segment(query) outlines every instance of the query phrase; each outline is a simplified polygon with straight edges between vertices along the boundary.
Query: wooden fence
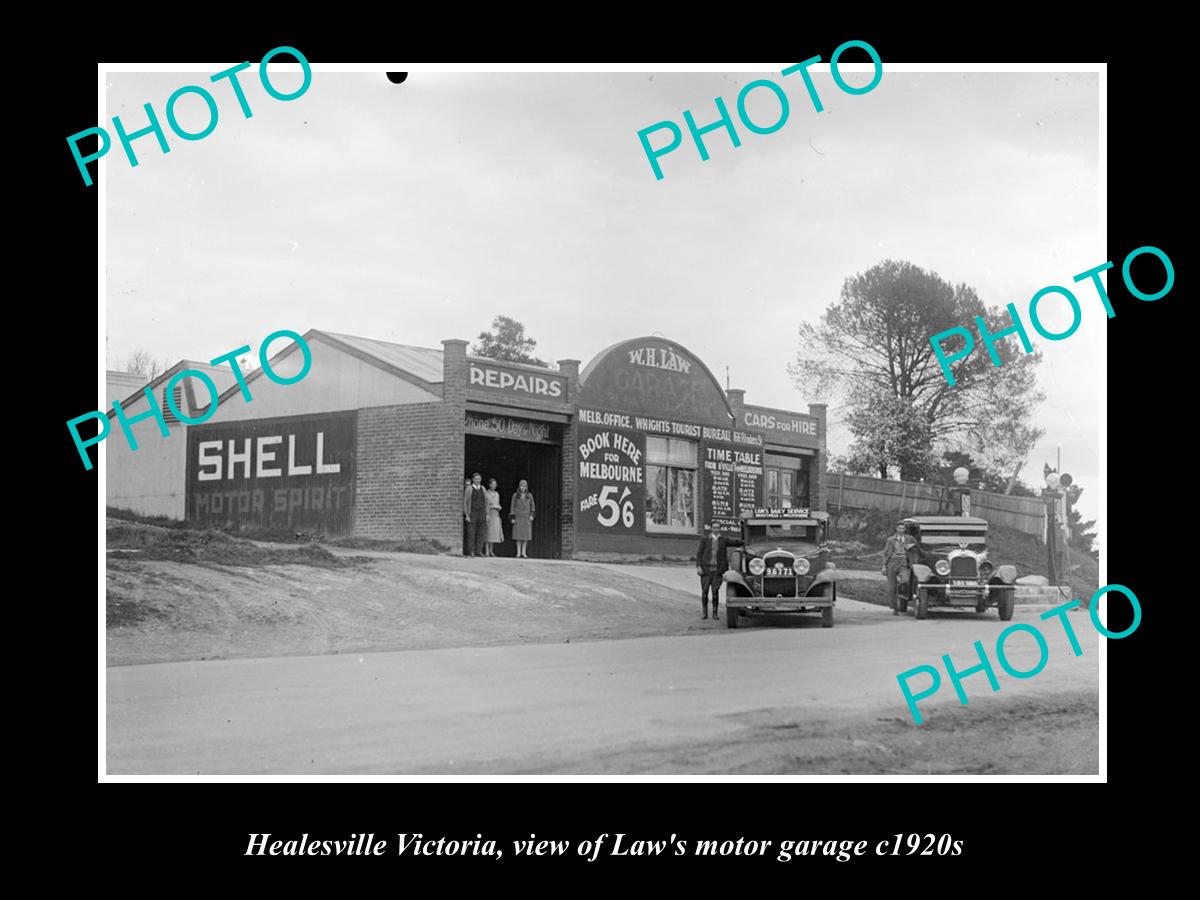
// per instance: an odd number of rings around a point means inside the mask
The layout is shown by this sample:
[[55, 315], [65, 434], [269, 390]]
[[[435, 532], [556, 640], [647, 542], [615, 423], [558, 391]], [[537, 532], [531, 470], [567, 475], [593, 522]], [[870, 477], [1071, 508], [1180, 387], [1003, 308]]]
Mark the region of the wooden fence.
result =
[[[830, 472], [827, 477], [827, 507], [831, 513], [843, 509], [876, 509], [891, 510], [904, 515], [952, 515], [948, 488], [937, 485], [886, 480], [864, 476]], [[972, 515], [986, 519], [990, 524], [1004, 526], [1043, 538], [1046, 518], [1046, 503], [1038, 498], [1020, 497], [973, 489], [970, 498]]]

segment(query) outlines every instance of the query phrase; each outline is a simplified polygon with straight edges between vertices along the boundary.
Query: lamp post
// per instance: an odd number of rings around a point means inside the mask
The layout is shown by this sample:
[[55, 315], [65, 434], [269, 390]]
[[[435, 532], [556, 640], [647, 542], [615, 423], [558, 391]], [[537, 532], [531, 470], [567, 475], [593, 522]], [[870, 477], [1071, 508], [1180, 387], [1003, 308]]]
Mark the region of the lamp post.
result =
[[1047, 507], [1047, 523], [1046, 540], [1048, 563], [1048, 576], [1051, 584], [1058, 584], [1057, 569], [1057, 554], [1058, 528], [1056, 520], [1059, 499], [1061, 495], [1058, 490], [1060, 483], [1060, 478], [1057, 472], [1051, 471], [1046, 474], [1045, 479], [1047, 487], [1043, 494]]
[[956, 485], [948, 489], [951, 502], [951, 515], [960, 516], [971, 516], [971, 489], [967, 484], [969, 473], [968, 469], [960, 466], [954, 470], [953, 475]]
[[1060, 571], [1065, 575], [1069, 577], [1071, 569], [1070, 562], [1069, 537], [1070, 539], [1068, 508], [1068, 488], [1073, 484], [1073, 477], [1068, 473], [1060, 473], [1059, 478], [1059, 485], [1062, 490], [1062, 495], [1059, 508], [1059, 521], [1062, 539], [1061, 543], [1062, 563]]

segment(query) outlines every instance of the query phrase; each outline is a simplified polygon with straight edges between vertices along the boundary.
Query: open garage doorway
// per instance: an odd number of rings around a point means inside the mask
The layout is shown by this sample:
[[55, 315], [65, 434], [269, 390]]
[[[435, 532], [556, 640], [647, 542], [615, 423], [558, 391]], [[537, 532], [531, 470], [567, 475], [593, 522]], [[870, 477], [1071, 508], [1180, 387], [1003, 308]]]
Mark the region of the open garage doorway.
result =
[[[514, 557], [516, 552], [509, 512], [512, 497], [521, 479], [526, 480], [535, 503], [532, 538], [527, 547], [529, 558], [561, 558], [561, 450], [560, 443], [545, 443], [471, 434], [466, 434], [464, 479], [478, 471], [482, 476], [484, 487], [492, 477], [497, 481], [501, 502], [501, 518], [504, 540], [494, 548], [498, 556]], [[561, 438], [557, 427], [550, 431], [558, 442]]]

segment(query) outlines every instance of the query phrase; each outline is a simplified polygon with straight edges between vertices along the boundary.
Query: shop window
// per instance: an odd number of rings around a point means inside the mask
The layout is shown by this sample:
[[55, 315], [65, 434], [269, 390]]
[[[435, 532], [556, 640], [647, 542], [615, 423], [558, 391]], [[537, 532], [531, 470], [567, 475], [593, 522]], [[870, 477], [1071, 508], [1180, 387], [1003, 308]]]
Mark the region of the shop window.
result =
[[788, 508], [809, 506], [809, 459], [780, 454], [767, 453], [765, 457], [765, 498], [767, 506]]
[[646, 526], [647, 532], [697, 532], [698, 477], [697, 472], [697, 444], [693, 441], [671, 438], [647, 437], [646, 492], [647, 501]]

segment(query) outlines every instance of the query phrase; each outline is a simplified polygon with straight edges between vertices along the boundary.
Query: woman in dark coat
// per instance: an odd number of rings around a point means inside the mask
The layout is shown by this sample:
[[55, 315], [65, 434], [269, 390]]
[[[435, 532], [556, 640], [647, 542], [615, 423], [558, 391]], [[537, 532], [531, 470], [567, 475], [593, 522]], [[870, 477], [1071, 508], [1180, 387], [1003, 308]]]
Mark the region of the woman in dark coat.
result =
[[527, 481], [523, 479], [519, 483], [517, 492], [513, 494], [510, 506], [510, 517], [512, 524], [512, 536], [516, 544], [516, 558], [528, 558], [526, 552], [527, 543], [532, 537], [532, 522], [535, 510], [534, 497], [529, 493]]

